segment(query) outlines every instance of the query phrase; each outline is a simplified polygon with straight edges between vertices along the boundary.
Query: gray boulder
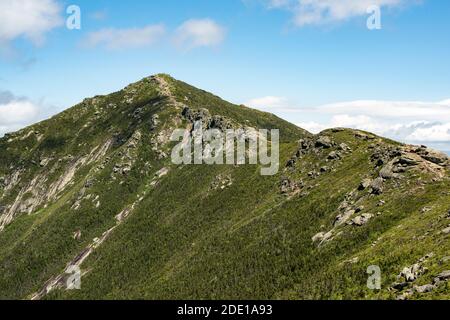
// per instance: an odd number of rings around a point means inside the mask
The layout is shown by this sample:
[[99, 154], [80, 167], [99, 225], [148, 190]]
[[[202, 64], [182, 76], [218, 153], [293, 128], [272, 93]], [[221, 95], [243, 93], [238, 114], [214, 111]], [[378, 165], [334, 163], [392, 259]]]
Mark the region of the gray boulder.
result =
[[319, 148], [331, 148], [332, 144], [332, 143], [331, 139], [327, 136], [320, 136], [316, 141], [315, 146]]
[[343, 224], [349, 220], [351, 216], [355, 214], [355, 210], [351, 209], [352, 210], [347, 210], [343, 213], [338, 215], [335, 220], [334, 223], [334, 225], [335, 227]]
[[364, 179], [360, 184], [358, 188], [358, 190], [360, 190], [361, 191], [366, 189], [371, 185], [372, 181], [371, 179]]
[[414, 286], [414, 290], [419, 293], [425, 293], [430, 292], [435, 289], [435, 286], [431, 284], [425, 284], [427, 285], [419, 286]]
[[351, 223], [354, 225], [358, 226], [362, 226], [369, 222], [369, 220], [373, 218], [374, 216], [374, 215], [369, 213], [365, 213], [352, 219]]
[[337, 160], [341, 159], [341, 157], [339, 153], [335, 151], [333, 151], [328, 155], [328, 159], [331, 160]]
[[370, 186], [372, 189], [372, 193], [376, 195], [379, 195], [383, 193], [383, 185], [384, 181], [382, 177], [378, 177], [377, 179], [373, 180]]
[[441, 281], [445, 281], [450, 279], [450, 270], [445, 270], [447, 271], [444, 271], [437, 275], [436, 278], [437, 279]]

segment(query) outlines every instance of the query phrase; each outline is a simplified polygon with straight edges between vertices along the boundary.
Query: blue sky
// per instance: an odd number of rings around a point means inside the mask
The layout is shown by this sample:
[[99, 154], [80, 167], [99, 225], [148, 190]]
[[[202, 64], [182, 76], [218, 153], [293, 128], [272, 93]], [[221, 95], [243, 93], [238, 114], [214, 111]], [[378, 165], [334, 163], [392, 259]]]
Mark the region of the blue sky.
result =
[[[72, 1], [46, 0], [0, 0], [0, 134], [11, 131], [65, 109], [89, 96], [113, 92], [148, 75], [163, 72], [219, 95], [225, 99], [271, 112], [315, 132], [331, 126], [345, 126], [365, 129], [407, 142], [428, 144], [443, 150], [450, 150], [450, 20], [450, 2], [438, 0], [263, 0], [119, 1], [90, 0]], [[66, 7], [77, 4], [81, 11], [81, 30], [70, 30], [65, 27]], [[373, 4], [380, 6], [381, 30], [369, 30], [366, 24], [370, 15], [365, 9]]]

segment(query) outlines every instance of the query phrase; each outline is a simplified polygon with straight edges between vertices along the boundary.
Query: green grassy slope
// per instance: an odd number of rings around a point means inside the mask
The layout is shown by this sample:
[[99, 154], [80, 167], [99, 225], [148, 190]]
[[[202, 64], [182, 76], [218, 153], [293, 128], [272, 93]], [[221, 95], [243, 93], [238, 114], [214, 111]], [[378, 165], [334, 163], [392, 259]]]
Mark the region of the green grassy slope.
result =
[[[439, 273], [450, 269], [449, 235], [442, 232], [449, 224], [450, 190], [448, 167], [434, 165], [413, 152], [403, 151], [420, 162], [391, 178], [385, 179], [381, 195], [372, 194], [371, 187], [359, 188], [362, 179], [375, 179], [394, 154], [381, 164], [373, 157], [381, 151], [407, 148], [397, 143], [353, 130], [329, 130], [320, 135], [329, 137], [331, 144], [325, 148], [316, 143], [319, 138], [272, 115], [228, 103], [215, 96], [163, 75], [145, 79], [111, 95], [88, 100], [51, 119], [1, 139], [0, 174], [11, 184], [13, 173], [20, 172], [19, 182], [0, 188], [0, 205], [9, 207], [37, 175], [44, 178], [44, 185], [22, 194], [18, 203], [37, 198], [71, 168], [78, 158], [88, 157], [77, 169], [72, 179], [51, 199], [46, 199], [30, 212], [17, 212], [0, 233], [0, 298], [30, 298], [44, 288], [47, 281], [64, 272], [65, 267], [87, 248], [94, 248], [80, 266], [83, 273], [81, 290], [68, 290], [58, 287], [38, 297], [49, 299], [192, 299], [196, 298], [361, 299], [396, 299], [412, 287], [431, 283]], [[186, 127], [189, 122], [180, 114], [184, 106], [194, 109], [206, 108], [210, 114], [223, 116], [235, 125], [263, 128], [279, 128], [281, 132], [280, 171], [276, 176], [261, 176], [257, 165], [230, 166], [226, 165], [177, 166], [170, 163], [171, 143], [167, 142], [167, 135], [173, 128]], [[390, 289], [404, 267], [412, 265], [428, 253], [434, 253], [422, 265], [426, 269], [402, 290]], [[350, 218], [370, 212], [373, 218], [362, 226], [344, 224], [333, 227], [344, 201], [361, 210]], [[429, 292], [408, 294], [409, 299], [450, 298], [449, 283], [442, 281]], [[382, 272], [382, 290], [367, 289], [367, 268], [377, 264]], [[312, 239], [317, 233], [331, 231], [333, 238], [320, 244]], [[124, 210], [129, 214], [118, 222], [116, 216]], [[299, 139], [306, 141], [307, 148], [299, 147]], [[329, 157], [333, 151], [339, 154], [339, 158]], [[42, 159], [52, 159], [42, 167]], [[98, 151], [106, 144], [105, 153]], [[102, 239], [106, 230], [112, 231]], [[163, 167], [168, 174], [160, 174]]]

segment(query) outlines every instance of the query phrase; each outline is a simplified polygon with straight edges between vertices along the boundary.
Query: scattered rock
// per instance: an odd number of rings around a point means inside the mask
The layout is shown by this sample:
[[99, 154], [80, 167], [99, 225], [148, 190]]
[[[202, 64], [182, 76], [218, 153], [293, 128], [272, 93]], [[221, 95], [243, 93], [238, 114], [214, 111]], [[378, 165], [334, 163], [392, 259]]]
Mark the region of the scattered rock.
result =
[[88, 179], [90, 180], [87, 180], [84, 186], [85, 188], [89, 188], [93, 186], [94, 182], [92, 179]]
[[334, 225], [336, 227], [341, 225], [345, 223], [349, 220], [351, 216], [355, 214], [355, 210], [351, 209], [353, 210], [348, 210], [343, 213], [338, 215], [335, 220]]
[[287, 178], [283, 178], [281, 181], [280, 188], [280, 192], [283, 194], [290, 195], [298, 193], [300, 190], [300, 184], [297, 183]]
[[433, 209], [430, 207], [425, 207], [421, 209], [421, 213], [425, 213], [430, 211]]
[[421, 293], [425, 293], [430, 292], [435, 289], [435, 286], [431, 284], [425, 284], [427, 285], [418, 286], [414, 286], [413, 288], [416, 292]]
[[312, 237], [312, 241], [315, 242], [321, 241], [324, 238], [325, 232], [320, 232], [318, 233]]
[[209, 110], [204, 108], [193, 110], [188, 107], [184, 107], [182, 111], [182, 116], [186, 119], [192, 123], [196, 122], [201, 121], [203, 129], [218, 129], [223, 131], [227, 129], [231, 129], [233, 127], [231, 121], [226, 118], [222, 116], [217, 115], [211, 116]]
[[78, 240], [82, 239], [81, 238], [81, 230], [78, 230], [74, 232], [73, 235], [73, 239]]
[[315, 146], [319, 148], [330, 148], [332, 147], [332, 143], [331, 139], [327, 136], [319, 136], [315, 143]]
[[358, 131], [355, 133], [355, 137], [363, 140], [371, 140], [375, 139], [375, 136], [371, 135], [372, 134], [367, 134], [363, 132]]
[[359, 262], [359, 258], [357, 257], [355, 257], [347, 261], [348, 263], [353, 264], [358, 263]]
[[367, 189], [370, 185], [371, 187], [372, 180], [370, 179], [364, 179], [360, 184], [358, 188], [358, 190], [362, 191], [363, 190]]
[[384, 206], [386, 202], [384, 200], [380, 200], [377, 204], [378, 207]]
[[331, 151], [327, 158], [330, 160], [337, 160], [341, 159], [341, 155], [337, 152], [336, 151], [332, 151], [332, 153]]
[[160, 123], [159, 119], [159, 115], [158, 114], [154, 114], [151, 119], [150, 128], [150, 130], [155, 130], [159, 123]]
[[398, 159], [398, 163], [402, 165], [410, 166], [414, 166], [418, 165], [418, 162], [415, 160], [411, 158], [404, 156], [403, 156]]
[[435, 164], [442, 165], [448, 164], [449, 158], [445, 153], [428, 148], [425, 148], [421, 147], [421, 148], [417, 150], [417, 153], [424, 159]]
[[351, 149], [346, 143], [343, 143], [339, 144], [339, 145], [338, 149], [342, 151], [351, 151]]
[[368, 221], [374, 217], [374, 215], [369, 213], [365, 213], [361, 215], [356, 217], [353, 219], [351, 221], [352, 224], [358, 226], [362, 226], [369, 222]]
[[302, 150], [306, 150], [312, 147], [313, 144], [311, 140], [307, 139], [300, 139], [299, 142], [299, 149]]
[[50, 161], [50, 159], [49, 158], [45, 158], [41, 160], [39, 164], [41, 166], [39, 167], [43, 167], [47, 166], [47, 165]]
[[401, 282], [397, 283], [394, 283], [392, 286], [393, 289], [401, 291], [402, 290], [408, 286], [408, 282]]
[[415, 264], [409, 267], [405, 267], [401, 272], [398, 277], [400, 278], [404, 278], [407, 282], [412, 282], [414, 281], [426, 271], [426, 268], [420, 263], [415, 263]]
[[295, 167], [296, 161], [297, 160], [293, 158], [293, 159], [288, 160], [287, 164], [286, 162], [286, 167], [291, 168]]
[[446, 281], [450, 279], [450, 270], [445, 270], [447, 271], [444, 271], [439, 274], [435, 277], [435, 283], [436, 281], [436, 280], [441, 281]]
[[167, 175], [169, 171], [169, 169], [168, 169], [164, 167], [164, 168], [161, 169], [155, 173], [155, 175], [157, 178], [161, 178], [163, 176]]
[[211, 184], [210, 189], [211, 190], [215, 190], [219, 189], [223, 190], [228, 187], [232, 185], [232, 179], [230, 175], [224, 175], [226, 176], [220, 175], [218, 175], [213, 181]]
[[328, 232], [321, 232], [312, 237], [312, 241], [315, 242], [320, 242], [320, 244], [324, 242], [329, 241], [333, 236], [332, 230]]
[[394, 168], [394, 164], [396, 160], [393, 160], [388, 163], [380, 170], [379, 175], [381, 178], [386, 179], [390, 179], [394, 177], [395, 177]]
[[372, 189], [372, 193], [376, 195], [379, 195], [383, 193], [383, 185], [384, 181], [383, 178], [379, 177], [377, 179], [373, 180], [370, 186]]

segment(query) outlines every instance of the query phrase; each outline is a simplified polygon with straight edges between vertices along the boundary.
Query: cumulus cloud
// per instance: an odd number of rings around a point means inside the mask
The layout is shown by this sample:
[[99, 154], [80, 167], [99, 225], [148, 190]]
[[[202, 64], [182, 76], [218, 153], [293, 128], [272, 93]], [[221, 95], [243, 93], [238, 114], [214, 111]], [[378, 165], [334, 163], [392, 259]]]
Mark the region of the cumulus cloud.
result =
[[396, 117], [407, 118], [436, 119], [442, 119], [444, 118], [450, 121], [450, 101], [448, 100], [437, 102], [407, 101], [389, 101], [367, 100], [359, 100], [357, 101], [343, 102], [325, 105], [315, 109], [319, 112], [334, 114], [341, 114], [346, 113], [353, 114], [358, 113], [368, 115], [373, 117], [390, 118]]
[[150, 25], [140, 28], [119, 29], [113, 28], [102, 29], [98, 31], [93, 32], [88, 35], [83, 44], [87, 47], [93, 47], [102, 46], [112, 50], [135, 48], [140, 48], [149, 46], [160, 40], [165, 33], [165, 27], [160, 24], [155, 25]]
[[313, 25], [317, 25], [341, 21], [354, 17], [366, 15], [368, 7], [375, 6], [390, 8], [397, 7], [404, 4], [413, 2], [416, 0], [269, 0], [265, 2], [269, 9], [283, 9], [292, 12], [294, 24], [298, 26]]
[[175, 31], [167, 31], [163, 24], [158, 24], [148, 25], [141, 28], [129, 28], [125, 29], [107, 28], [89, 33], [82, 43], [85, 48], [102, 47], [112, 50], [129, 49], [146, 47], [161, 42], [166, 38], [172, 38], [174, 43], [179, 49], [188, 50], [198, 47], [213, 47], [222, 43], [225, 37], [226, 32], [224, 28], [211, 19], [192, 19], [184, 22]]
[[288, 101], [287, 99], [283, 97], [271, 96], [266, 96], [264, 97], [252, 99], [245, 103], [247, 105], [251, 106], [255, 108], [262, 109], [279, 108], [283, 108], [287, 106], [288, 105]]
[[[245, 104], [252, 107], [266, 111], [272, 112], [284, 118], [313, 133], [318, 133], [328, 128], [343, 127], [364, 130], [402, 142], [418, 144], [426, 144], [450, 152], [450, 99], [435, 102], [415, 101], [398, 101], [362, 100], [334, 103], [308, 108], [296, 107], [294, 103], [285, 97], [272, 96], [252, 99]], [[296, 119], [306, 119], [301, 121]]]
[[44, 41], [46, 33], [55, 28], [63, 24], [63, 20], [61, 14], [61, 9], [56, 0], [0, 0], [0, 46], [5, 47], [12, 40], [23, 37], [38, 45]]
[[39, 106], [28, 99], [24, 97], [18, 97], [14, 95], [8, 91], [0, 91], [0, 137], [5, 133], [14, 131], [27, 125], [31, 124], [37, 120], [39, 116], [40, 112]]
[[[330, 104], [310, 109], [309, 114], [318, 119], [317, 121], [298, 122], [298, 125], [312, 132], [316, 133], [328, 128], [339, 127], [344, 127], [365, 130], [397, 140], [409, 143], [422, 144], [429, 144], [450, 152], [450, 99], [438, 102], [402, 101], [355, 101]], [[302, 112], [298, 108], [297, 112]]]
[[226, 32], [224, 28], [211, 19], [190, 19], [179, 26], [175, 32], [174, 41], [176, 45], [180, 48], [189, 50], [198, 47], [212, 47], [220, 45], [224, 41]]

